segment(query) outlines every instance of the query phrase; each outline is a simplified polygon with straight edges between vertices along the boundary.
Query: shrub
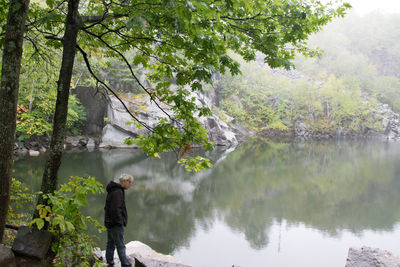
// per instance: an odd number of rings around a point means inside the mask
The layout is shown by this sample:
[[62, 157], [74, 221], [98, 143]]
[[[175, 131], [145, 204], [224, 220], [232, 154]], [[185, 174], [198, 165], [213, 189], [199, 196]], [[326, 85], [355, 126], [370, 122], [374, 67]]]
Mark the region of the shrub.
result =
[[[80, 209], [88, 204], [87, 197], [90, 194], [99, 194], [104, 191], [102, 184], [96, 181], [94, 177], [89, 177], [85, 178], [72, 176], [67, 184], [63, 184], [60, 189], [52, 194], [48, 194], [43, 197], [47, 200], [48, 205], [39, 205], [36, 207], [41, 217], [33, 219], [30, 225], [36, 225], [38, 229], [43, 228], [47, 223], [49, 231], [53, 233], [57, 238], [52, 244], [52, 249], [56, 256], [55, 266], [64, 266], [66, 261], [74, 265], [85, 266], [89, 266], [89, 261], [93, 253], [93, 250], [96, 246], [91, 236], [87, 233], [88, 225], [93, 225], [100, 233], [106, 229], [97, 220], [87, 216], [83, 216]], [[101, 262], [97, 261], [94, 266], [103, 266]]]

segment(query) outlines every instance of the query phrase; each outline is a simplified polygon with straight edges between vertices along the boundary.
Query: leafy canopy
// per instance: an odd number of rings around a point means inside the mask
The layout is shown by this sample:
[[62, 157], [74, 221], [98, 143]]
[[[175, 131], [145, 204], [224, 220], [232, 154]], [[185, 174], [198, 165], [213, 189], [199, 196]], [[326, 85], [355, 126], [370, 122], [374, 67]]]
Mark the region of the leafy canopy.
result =
[[[254, 60], [257, 51], [264, 54], [264, 62], [273, 67], [283, 67], [287, 69], [292, 67], [291, 61], [298, 52], [311, 57], [318, 54], [317, 50], [309, 49], [305, 43], [310, 34], [318, 31], [334, 17], [343, 16], [350, 5], [346, 3], [338, 4], [334, 1], [324, 4], [319, 1], [309, 0], [266, 0], [190, 1], [186, 0], [110, 1], [81, 1], [79, 9], [80, 14], [79, 19], [80, 30], [78, 40], [79, 49], [88, 68], [92, 59], [96, 57], [117, 58], [126, 64], [141, 89], [145, 92], [157, 103], [163, 102], [171, 107], [173, 114], [166, 112], [159, 125], [153, 128], [137, 120], [144, 127], [149, 131], [148, 135], [139, 137], [136, 142], [148, 154], [155, 156], [160, 152], [182, 148], [188, 143], [200, 144], [206, 149], [213, 149], [206, 132], [195, 117], [211, 115], [210, 110], [197, 106], [191, 93], [201, 91], [204, 83], [211, 83], [213, 73], [230, 71], [234, 75], [239, 73], [239, 64], [227, 52], [232, 51], [240, 55], [247, 61]], [[29, 31], [44, 34], [48, 37], [47, 45], [57, 48], [61, 47], [63, 24], [67, 2], [58, 0], [47, 0], [45, 5], [34, 5], [31, 9]], [[138, 66], [146, 70], [146, 76], [149, 86], [144, 86], [143, 80], [139, 79], [134, 70]], [[133, 51], [134, 55], [130, 61], [123, 55]], [[108, 86], [96, 76], [97, 82]], [[91, 68], [92, 75], [97, 75]]]

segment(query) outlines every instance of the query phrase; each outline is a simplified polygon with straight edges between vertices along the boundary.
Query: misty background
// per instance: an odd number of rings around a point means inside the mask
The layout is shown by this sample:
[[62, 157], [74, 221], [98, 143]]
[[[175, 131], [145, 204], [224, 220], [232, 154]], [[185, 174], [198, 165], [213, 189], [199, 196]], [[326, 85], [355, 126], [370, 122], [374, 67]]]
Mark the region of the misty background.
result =
[[259, 131], [295, 131], [300, 127], [311, 131], [338, 132], [366, 134], [372, 132], [385, 133], [389, 132], [387, 120], [390, 115], [400, 113], [400, 31], [398, 27], [400, 20], [400, 3], [393, 1], [381, 1], [379, 5], [374, 1], [349, 1], [354, 7], [344, 19], [337, 19], [328, 25], [320, 32], [310, 38], [310, 47], [319, 49], [321, 53], [318, 58], [307, 58], [300, 56], [296, 57], [294, 70], [271, 69], [263, 63], [261, 55], [256, 62], [247, 63], [236, 57], [241, 64], [242, 75], [233, 77], [228, 73], [218, 77], [208, 92], [214, 99], [217, 107], [249, 128]]

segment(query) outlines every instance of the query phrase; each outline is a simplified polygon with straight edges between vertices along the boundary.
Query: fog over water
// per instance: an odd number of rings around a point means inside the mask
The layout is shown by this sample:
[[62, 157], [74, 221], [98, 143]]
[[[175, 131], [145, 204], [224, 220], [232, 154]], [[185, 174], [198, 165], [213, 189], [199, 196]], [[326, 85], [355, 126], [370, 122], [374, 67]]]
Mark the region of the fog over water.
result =
[[[353, 6], [353, 10], [355, 13], [363, 15], [369, 13], [373, 12], [390, 13], [400, 13], [400, 1], [396, 0], [382, 0], [378, 1], [374, 0], [349, 0], [345, 1], [343, 0], [343, 2], [347, 2], [349, 3]], [[331, 0], [324, 0], [321, 2], [328, 2]]]

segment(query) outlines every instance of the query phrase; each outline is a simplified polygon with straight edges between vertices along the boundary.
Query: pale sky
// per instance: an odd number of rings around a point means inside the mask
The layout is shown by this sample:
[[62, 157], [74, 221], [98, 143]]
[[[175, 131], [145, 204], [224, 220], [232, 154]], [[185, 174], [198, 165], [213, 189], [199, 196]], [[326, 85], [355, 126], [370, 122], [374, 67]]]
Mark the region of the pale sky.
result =
[[400, 13], [400, 0], [346, 0], [346, 2], [349, 2], [353, 7], [353, 9], [356, 13], [361, 14], [369, 13], [375, 11], [379, 11], [383, 13]]

